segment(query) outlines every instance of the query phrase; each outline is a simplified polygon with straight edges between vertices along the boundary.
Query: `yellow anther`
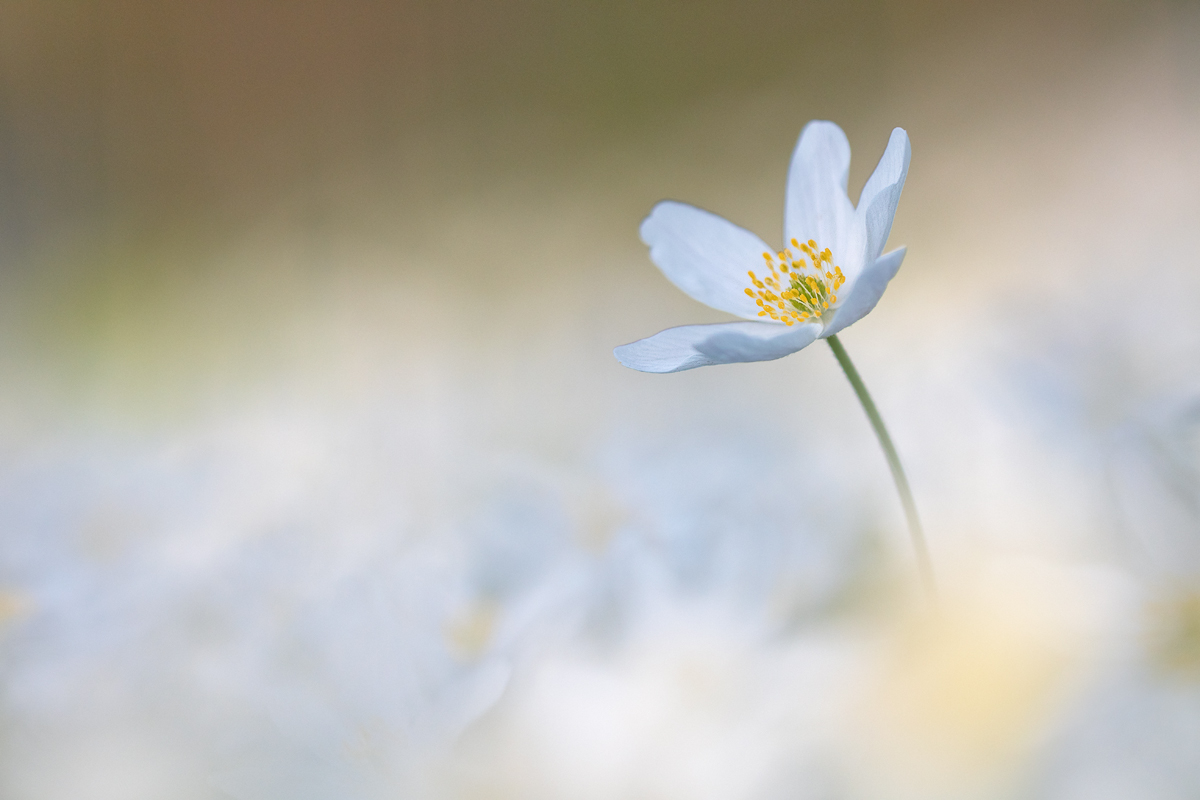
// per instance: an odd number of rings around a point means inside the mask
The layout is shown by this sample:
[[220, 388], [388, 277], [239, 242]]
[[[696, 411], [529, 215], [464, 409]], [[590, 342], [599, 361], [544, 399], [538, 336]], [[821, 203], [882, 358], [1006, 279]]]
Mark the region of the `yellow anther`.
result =
[[[846, 280], [841, 268], [832, 263], [832, 251], [828, 248], [819, 250], [814, 239], [803, 243], [793, 238], [790, 243], [804, 254], [797, 256], [787, 247], [776, 254], [762, 253], [770, 273], [760, 280], [753, 270], [747, 273], [755, 289], [748, 288], [744, 290], [748, 296], [755, 298], [759, 316], [765, 316], [790, 326], [798, 322], [820, 319], [826, 310], [839, 301], [835, 292]], [[811, 267], [812, 273], [805, 273]]]

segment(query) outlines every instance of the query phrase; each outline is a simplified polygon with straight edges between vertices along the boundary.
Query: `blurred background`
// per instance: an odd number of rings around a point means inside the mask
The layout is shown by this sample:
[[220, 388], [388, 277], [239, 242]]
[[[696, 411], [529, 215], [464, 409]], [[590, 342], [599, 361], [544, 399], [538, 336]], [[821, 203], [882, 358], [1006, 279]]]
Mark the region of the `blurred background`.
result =
[[[554, 3], [541, 0], [214, 2], [26, 2], [0, 1], [0, 797], [27, 799], [257, 798], [1191, 798], [1200, 794], [1200, 277], [1200, 7], [1186, 0], [971, 4], [937, 0]], [[842, 336], [876, 398], [909, 471], [943, 590], [938, 614], [921, 602], [899, 504], [867, 422], [824, 344], [782, 360], [654, 377], [622, 369], [610, 350], [673, 325], [723, 320], [673, 288], [649, 262], [636, 227], [664, 196], [706, 207], [778, 244], [787, 162], [808, 119], [840, 123], [854, 148], [849, 191], [855, 199], [896, 125], [909, 131], [914, 156], [888, 248], [908, 245], [906, 262], [876, 311]]]

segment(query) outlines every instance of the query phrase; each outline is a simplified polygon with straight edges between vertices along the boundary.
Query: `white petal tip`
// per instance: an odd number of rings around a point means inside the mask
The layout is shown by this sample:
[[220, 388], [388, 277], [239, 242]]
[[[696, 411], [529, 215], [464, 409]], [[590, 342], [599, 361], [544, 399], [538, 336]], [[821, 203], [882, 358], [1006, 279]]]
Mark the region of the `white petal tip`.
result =
[[647, 339], [614, 348], [613, 353], [618, 362], [626, 367], [640, 372], [652, 374], [665, 374], [683, 371], [714, 363], [698, 353], [664, 353], [656, 347], [646, 345]]

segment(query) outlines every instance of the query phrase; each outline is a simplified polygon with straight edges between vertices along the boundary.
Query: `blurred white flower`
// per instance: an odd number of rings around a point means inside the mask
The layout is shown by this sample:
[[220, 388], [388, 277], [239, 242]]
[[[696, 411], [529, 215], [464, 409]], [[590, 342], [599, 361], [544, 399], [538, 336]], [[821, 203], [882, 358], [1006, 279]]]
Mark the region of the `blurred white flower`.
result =
[[695, 300], [751, 321], [675, 327], [614, 350], [623, 365], [645, 372], [668, 373], [714, 364], [773, 360], [798, 351], [819, 338], [831, 337], [872, 310], [904, 258], [904, 247], [882, 255], [912, 155], [906, 131], [894, 128], [882, 159], [864, 187], [856, 209], [846, 194], [851, 150], [844, 132], [833, 122], [813, 121], [804, 128], [793, 155], [786, 190], [784, 234], [791, 246], [775, 252], [757, 236], [709, 212], [676, 201], [660, 201], [639, 229], [652, 259], [669, 280]]
[[1106, 684], [1114, 657], [1127, 639], [1133, 593], [1125, 574], [1108, 568], [1070, 566], [1034, 559], [992, 557], [947, 576], [945, 607], [937, 613], [885, 588], [851, 607], [812, 616], [801, 625], [781, 625], [768, 607], [740, 604], [719, 588], [691, 597], [665, 587], [646, 591], [624, 631], [608, 638], [585, 635], [540, 644], [535, 658], [523, 659], [502, 699], [470, 728], [431, 776], [432, 796], [449, 800], [502, 797], [520, 798], [772, 800], [776, 798], [1012, 798], [1039, 784], [1043, 757], [1071, 751], [1071, 723]]
[[[727, 598], [688, 599], [666, 591], [642, 606], [636, 620], [617, 642], [570, 642], [542, 654], [514, 684], [502, 703], [467, 735], [441, 771], [437, 796], [457, 800], [492, 797], [598, 800], [633, 798], [735, 800], [788, 796], [814, 780], [804, 765], [811, 751], [821, 751], [837, 714], [844, 711], [847, 678], [858, 667], [844, 637], [816, 634], [803, 638], [780, 636], [761, 612], [732, 608]], [[796, 787], [797, 774], [809, 779]]]
[[944, 602], [934, 614], [923, 608], [902, 608], [879, 630], [844, 730], [848, 778], [863, 797], [910, 798], [995, 798], [1028, 796], [1029, 787], [1039, 780], [1039, 760], [1072, 747], [1069, 728], [1073, 717], [1103, 689], [1112, 689], [1109, 674], [1129, 636], [1135, 591], [1124, 572], [1106, 567], [1073, 565], [1029, 557], [1017, 558], [989, 554], [976, 565], [963, 565], [948, 577]]

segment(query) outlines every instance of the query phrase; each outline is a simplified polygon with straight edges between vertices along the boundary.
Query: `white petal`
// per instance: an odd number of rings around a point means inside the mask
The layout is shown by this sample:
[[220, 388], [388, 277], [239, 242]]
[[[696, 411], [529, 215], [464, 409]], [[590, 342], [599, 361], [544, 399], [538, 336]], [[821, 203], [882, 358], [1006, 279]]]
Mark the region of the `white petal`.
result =
[[879, 258], [862, 272], [849, 291], [849, 295], [838, 309], [832, 322], [821, 335], [823, 338], [837, 333], [860, 319], [872, 310], [880, 299], [888, 283], [898, 271], [906, 252], [906, 248], [902, 247]]
[[888, 145], [875, 170], [866, 183], [861, 194], [856, 214], [866, 231], [866, 263], [872, 263], [881, 253], [890, 232], [896, 208], [906, 177], [911, 156], [911, 149], [907, 133], [902, 128], [895, 128], [892, 132]]
[[820, 326], [813, 323], [788, 327], [780, 324], [756, 322], [735, 322], [706, 325], [694, 325], [671, 328], [645, 339], [615, 348], [614, 354], [623, 365], [645, 372], [660, 373], [678, 372], [698, 367], [719, 364], [773, 360], [796, 352], [814, 341], [820, 332]]
[[680, 202], [664, 201], [657, 204], [640, 227], [641, 238], [650, 248], [650, 257], [671, 282], [691, 297], [711, 307], [745, 318], [757, 319], [759, 309], [752, 298], [744, 293], [751, 283], [746, 272], [753, 269], [762, 272], [764, 252], [773, 251], [759, 237], [710, 212]]
[[850, 160], [850, 147], [845, 135], [835, 123], [824, 121], [812, 121], [804, 127], [794, 152], [787, 181], [784, 226], [786, 246], [794, 239], [803, 242], [813, 238], [821, 248], [831, 248], [835, 261], [849, 277], [861, 268], [863, 241], [861, 234], [856, 235], [856, 227], [861, 230], [855, 219], [854, 208], [846, 192]]

